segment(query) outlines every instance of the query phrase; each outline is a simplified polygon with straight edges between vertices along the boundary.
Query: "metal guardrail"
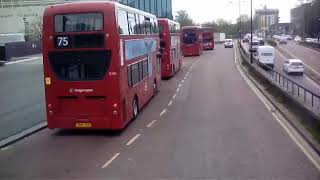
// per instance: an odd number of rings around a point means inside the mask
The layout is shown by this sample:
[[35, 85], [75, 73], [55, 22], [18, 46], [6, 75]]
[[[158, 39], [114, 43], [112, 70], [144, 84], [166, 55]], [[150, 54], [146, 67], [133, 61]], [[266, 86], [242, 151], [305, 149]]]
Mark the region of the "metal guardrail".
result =
[[[298, 83], [286, 77], [270, 67], [260, 63], [257, 59], [253, 58], [253, 61], [252, 66], [254, 67], [261, 72], [261, 74], [265, 76], [268, 79], [279, 87], [284, 90], [290, 95], [296, 97], [298, 101], [303, 102], [304, 106], [316, 112], [316, 114], [320, 112], [320, 96], [309, 90]], [[250, 63], [250, 53], [245, 50], [242, 46], [241, 42], [238, 42], [240, 49], [241, 50], [243, 55], [246, 56], [246, 60]]]

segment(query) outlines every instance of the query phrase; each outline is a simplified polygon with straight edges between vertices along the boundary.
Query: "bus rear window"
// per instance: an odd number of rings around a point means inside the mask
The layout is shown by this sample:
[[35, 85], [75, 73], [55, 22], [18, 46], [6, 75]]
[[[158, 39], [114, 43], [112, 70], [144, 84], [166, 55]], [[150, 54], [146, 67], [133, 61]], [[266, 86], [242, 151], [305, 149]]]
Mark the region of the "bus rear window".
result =
[[273, 53], [261, 53], [262, 56], [273, 56]]
[[66, 81], [81, 81], [98, 80], [102, 80], [109, 68], [111, 61], [111, 51], [73, 51], [71, 52], [53, 52], [49, 53], [49, 60], [51, 67], [58, 79]]
[[161, 24], [158, 25], [159, 29], [159, 33], [162, 34], [164, 30], [164, 26]]
[[187, 30], [188, 31], [184, 31], [183, 34], [183, 43], [186, 44], [194, 44], [197, 40], [197, 35], [195, 31], [191, 31]]
[[72, 14], [56, 15], [54, 19], [54, 24], [55, 32], [82, 32], [95, 31], [99, 31], [103, 30], [103, 14], [101, 13], [81, 13], [77, 14]]

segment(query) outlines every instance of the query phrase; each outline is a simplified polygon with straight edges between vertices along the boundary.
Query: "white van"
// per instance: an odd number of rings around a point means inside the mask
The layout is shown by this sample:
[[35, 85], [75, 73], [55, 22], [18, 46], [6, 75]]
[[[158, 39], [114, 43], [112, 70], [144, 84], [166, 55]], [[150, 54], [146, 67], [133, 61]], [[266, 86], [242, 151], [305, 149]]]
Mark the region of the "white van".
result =
[[274, 68], [275, 60], [275, 49], [273, 47], [269, 46], [259, 46], [257, 50], [257, 54], [256, 55], [257, 59], [260, 63], [268, 66], [272, 68]]

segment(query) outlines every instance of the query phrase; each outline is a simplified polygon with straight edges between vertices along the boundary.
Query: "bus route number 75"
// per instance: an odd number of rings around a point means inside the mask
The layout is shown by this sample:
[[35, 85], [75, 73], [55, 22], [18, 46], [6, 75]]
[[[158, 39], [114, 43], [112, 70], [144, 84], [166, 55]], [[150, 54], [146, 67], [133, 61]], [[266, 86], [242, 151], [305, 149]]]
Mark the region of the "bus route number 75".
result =
[[71, 46], [71, 38], [68, 36], [57, 36], [56, 39], [56, 47], [61, 48], [67, 48]]

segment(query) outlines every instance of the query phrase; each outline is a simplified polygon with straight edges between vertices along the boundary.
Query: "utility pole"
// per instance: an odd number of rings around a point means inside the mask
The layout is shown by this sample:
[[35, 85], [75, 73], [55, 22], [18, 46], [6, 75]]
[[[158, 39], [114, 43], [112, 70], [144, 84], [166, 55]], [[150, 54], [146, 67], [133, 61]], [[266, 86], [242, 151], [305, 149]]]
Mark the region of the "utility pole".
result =
[[253, 53], [252, 48], [253, 34], [253, 26], [252, 11], [252, 0], [250, 0], [250, 5], [251, 3], [250, 7], [251, 5], [251, 35], [250, 39], [251, 37], [250, 48], [250, 63], [253, 63]]

